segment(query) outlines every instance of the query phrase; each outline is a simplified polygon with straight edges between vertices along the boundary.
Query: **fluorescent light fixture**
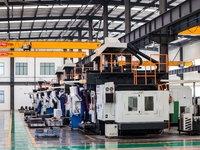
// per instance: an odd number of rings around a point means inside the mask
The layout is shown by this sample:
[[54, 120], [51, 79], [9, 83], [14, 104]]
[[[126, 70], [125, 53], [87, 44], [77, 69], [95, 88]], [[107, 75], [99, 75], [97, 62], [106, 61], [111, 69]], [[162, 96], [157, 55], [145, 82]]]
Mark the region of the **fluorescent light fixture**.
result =
[[67, 5], [54, 5], [53, 8], [67, 8], [69, 6]]
[[83, 8], [86, 7], [86, 6], [92, 8], [90, 7], [94, 7], [94, 5], [82, 5]]
[[67, 7], [72, 8], [78, 8], [82, 6], [83, 5], [70, 5]]
[[131, 10], [141, 11], [143, 8], [136, 7], [132, 7]]
[[21, 21], [10, 21], [10, 23], [21, 23]]
[[[24, 6], [24, 9], [32, 9], [37, 8], [37, 6]], [[13, 7], [13, 9], [16, 9], [16, 7]], [[39, 6], [38, 8], [40, 8]], [[18, 9], [19, 9], [19, 8], [18, 7]]]
[[35, 22], [46, 22], [46, 20], [35, 20]]
[[139, 23], [136, 24], [141, 25], [142, 25], [146, 23], [139, 22]]
[[124, 11], [125, 7], [123, 6], [118, 6], [117, 9], [123, 9]]
[[123, 21], [115, 21], [112, 23], [117, 23], [121, 24], [125, 22]]
[[0, 24], [8, 23], [8, 21], [0, 21]]
[[109, 5], [108, 8], [112, 9], [113, 7], [114, 9], [114, 5]]
[[16, 32], [10, 32], [10, 34], [21, 33], [18, 31], [14, 31]]
[[151, 8], [147, 8], [147, 9], [144, 10], [146, 11], [148, 11], [153, 12], [157, 10]]

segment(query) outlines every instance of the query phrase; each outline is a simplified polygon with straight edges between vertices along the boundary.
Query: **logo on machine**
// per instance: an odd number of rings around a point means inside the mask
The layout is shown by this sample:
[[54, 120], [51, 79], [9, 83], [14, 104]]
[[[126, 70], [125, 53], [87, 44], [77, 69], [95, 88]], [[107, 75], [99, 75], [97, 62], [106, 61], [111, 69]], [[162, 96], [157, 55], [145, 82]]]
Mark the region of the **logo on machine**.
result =
[[8, 45], [8, 42], [0, 42], [0, 46], [5, 47], [9, 46]]

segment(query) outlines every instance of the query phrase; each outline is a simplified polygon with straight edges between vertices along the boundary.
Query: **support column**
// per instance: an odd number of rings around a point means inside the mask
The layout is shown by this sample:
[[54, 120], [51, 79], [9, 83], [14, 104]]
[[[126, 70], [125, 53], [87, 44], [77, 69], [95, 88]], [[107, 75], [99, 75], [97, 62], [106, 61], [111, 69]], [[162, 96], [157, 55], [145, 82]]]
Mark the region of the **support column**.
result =
[[[93, 41], [93, 36], [92, 31], [93, 27], [91, 26], [93, 26], [93, 22], [92, 19], [89, 19], [89, 40], [90, 42]], [[92, 50], [89, 50], [89, 55], [93, 54], [92, 53]]]
[[[162, 14], [167, 11], [167, 0], [159, 0], [159, 4], [160, 14]], [[160, 49], [160, 54], [167, 54], [168, 56], [168, 44], [162, 42], [162, 38], [161, 36]], [[161, 56], [160, 62], [162, 63], [166, 63], [164, 62], [168, 61], [168, 57], [166, 61], [166, 58], [163, 56]], [[161, 29], [161, 35], [166, 35], [167, 33], [167, 29], [163, 29], [162, 31]], [[166, 70], [166, 65], [161, 65], [161, 66], [160, 70], [165, 72]], [[165, 77], [163, 77], [163, 79], [167, 79], [169, 78], [168, 75], [167, 73]]]
[[128, 33], [130, 33], [131, 29], [131, 20], [130, 22], [131, 18], [131, 13], [130, 0], [124, 0], [125, 6], [125, 31], [126, 35]]
[[107, 1], [105, 0], [105, 2], [103, 10], [103, 19], [104, 23], [103, 30], [103, 36], [105, 40], [105, 37], [108, 37], [108, 8]]
[[[82, 31], [80, 28], [78, 31], [78, 41], [81, 41]], [[83, 50], [81, 49], [77, 50], [80, 52]], [[80, 58], [77, 60], [80, 61], [82, 59]]]
[[159, 0], [159, 5], [160, 15], [166, 12], [167, 10], [167, 0]]
[[14, 59], [12, 56], [10, 59], [10, 109], [13, 110], [14, 110], [14, 69], [15, 71], [14, 66]]
[[[183, 47], [180, 47], [179, 52], [180, 50], [180, 61], [183, 61]], [[180, 80], [184, 80], [184, 74], [180, 74]], [[184, 83], [181, 83], [182, 86], [184, 86]]]

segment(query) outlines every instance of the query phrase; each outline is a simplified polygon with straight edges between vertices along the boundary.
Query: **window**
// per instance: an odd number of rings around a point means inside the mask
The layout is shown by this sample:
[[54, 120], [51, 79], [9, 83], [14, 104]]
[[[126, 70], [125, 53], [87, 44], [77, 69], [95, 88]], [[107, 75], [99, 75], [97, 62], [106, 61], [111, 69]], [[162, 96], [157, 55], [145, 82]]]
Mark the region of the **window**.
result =
[[2, 62], [0, 62], [0, 75], [4, 75], [4, 63]]
[[153, 111], [154, 109], [154, 97], [152, 96], [148, 96], [146, 97], [145, 98], [145, 111]]
[[40, 63], [40, 75], [54, 75], [55, 73], [55, 64], [53, 63]]
[[28, 71], [27, 63], [16, 63], [16, 75], [27, 75], [28, 74], [27, 69]]
[[4, 91], [2, 90], [0, 90], [0, 103], [4, 103]]
[[137, 97], [128, 97], [128, 111], [137, 111], [138, 104], [137, 101]]

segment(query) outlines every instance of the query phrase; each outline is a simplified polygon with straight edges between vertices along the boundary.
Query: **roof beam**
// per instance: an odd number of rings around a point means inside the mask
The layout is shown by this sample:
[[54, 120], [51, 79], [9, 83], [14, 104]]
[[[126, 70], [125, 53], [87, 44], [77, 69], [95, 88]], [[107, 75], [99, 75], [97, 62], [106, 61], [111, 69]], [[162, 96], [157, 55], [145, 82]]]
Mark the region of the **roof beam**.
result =
[[[51, 37], [39, 37], [41, 38], [37, 37], [23, 38], [17, 39], [20, 40], [43, 40], [54, 39], [55, 40], [60, 39], [60, 36], [55, 36]], [[63, 36], [62, 39], [78, 39], [78, 36]], [[88, 37], [86, 37], [82, 36], [81, 39], [86, 40], [88, 40]], [[102, 40], [103, 40], [103, 37], [101, 37], [97, 39]], [[13, 38], [14, 41], [16, 38]]]
[[[27, 20], [25, 21], [29, 20], [31, 21], [34, 20], [55, 20], [70, 19], [75, 19], [73, 18], [77, 16], [52, 16], [50, 19], [47, 15], [47, 17], [23, 17], [23, 20]], [[78, 20], [79, 19], [83, 19], [86, 20], [93, 19], [98, 20], [102, 20], [102, 16], [92, 16], [94, 17], [86, 16], [79, 16]], [[9, 20], [8, 18], [1, 18], [1, 21], [20, 21], [21, 19], [21, 17], [17, 18], [13, 18]], [[108, 20], [113, 21], [124, 21], [124, 18], [108, 17]], [[131, 19], [131, 21], [136, 22], [145, 22], [143, 23], [147, 22], [147, 21], [140, 19]]]
[[[30, 31], [29, 36], [30, 39], [31, 35], [34, 25], [35, 22], [32, 22], [31, 29], [26, 31]], [[35, 19], [36, 18], [38, 10], [39, 5], [38, 7], [38, 4], [34, 15]], [[21, 28], [21, 30], [22, 30], [22, 29]]]
[[22, 23], [24, 10], [24, 6], [22, 6], [21, 14], [21, 18], [20, 29], [20, 34], [19, 32], [18, 38], [22, 37], [21, 36]]
[[[172, 9], [141, 26], [127, 34], [120, 38], [118, 39], [122, 42], [130, 43], [135, 45], [137, 48], [144, 47], [144, 46], [149, 44], [152, 36], [160, 33], [162, 29], [168, 29], [168, 36], [174, 37], [180, 32], [187, 29], [199, 24], [200, 20], [200, 10], [198, 6], [200, 5], [200, 1], [198, 0], [194, 0], [190, 1], [186, 1], [180, 4]], [[185, 10], [183, 14], [181, 10]], [[165, 18], [169, 17], [168, 18], [168, 19]]]
[[[50, 17], [50, 15], [54, 5], [52, 5], [49, 11], [47, 16], [48, 16], [49, 19]], [[47, 19], [45, 23], [44, 21], [43, 27], [43, 31], [47, 23]], [[39, 37], [40, 37], [42, 33], [41, 31]]]
[[7, 9], [7, 13], [8, 25], [8, 33], [7, 31], [9, 40], [10, 38], [10, 20], [9, 22], [10, 18], [9, 15], [10, 17], [10, 11], [11, 10]]
[[[55, 4], [56, 5], [60, 5], [59, 1], [55, 1], [56, 0], [52, 1], [39, 1], [41, 2], [36, 1], [20, 2], [21, 1], [9, 2], [9, 4], [14, 6], [29, 5], [44, 5], [46, 6]], [[91, 3], [90, 0], [75, 0], [77, 1], [72, 0], [68, 0], [66, 1], [62, 1], [62, 5], [70, 5], [70, 4], [74, 5], [78, 5], [82, 4], [83, 5], [87, 5], [90, 1], [90, 5], [100, 4], [103, 5], [104, 3], [104, 1], [103, 0], [99, 1], [97, 0], [93, 0]], [[149, 3], [134, 2], [130, 2], [130, 5], [133, 6], [144, 6], [153, 7], [155, 6], [154, 2], [152, 5], [152, 3], [148, 4]], [[124, 1], [123, 0], [119, 1], [114, 0], [110, 0], [106, 3], [108, 3], [108, 5], [124, 5]], [[4, 2], [0, 2], [0, 6], [5, 6], [5, 3]]]
[[[59, 21], [57, 22], [56, 22], [54, 26], [51, 30], [55, 30], [57, 25], [58, 25]], [[68, 5], [63, 11], [61, 15], [62, 16], [63, 16], [68, 7]], [[53, 32], [53, 31], [49, 34], [50, 38], [52, 34]], [[62, 30], [64, 30], [63, 28]]]

